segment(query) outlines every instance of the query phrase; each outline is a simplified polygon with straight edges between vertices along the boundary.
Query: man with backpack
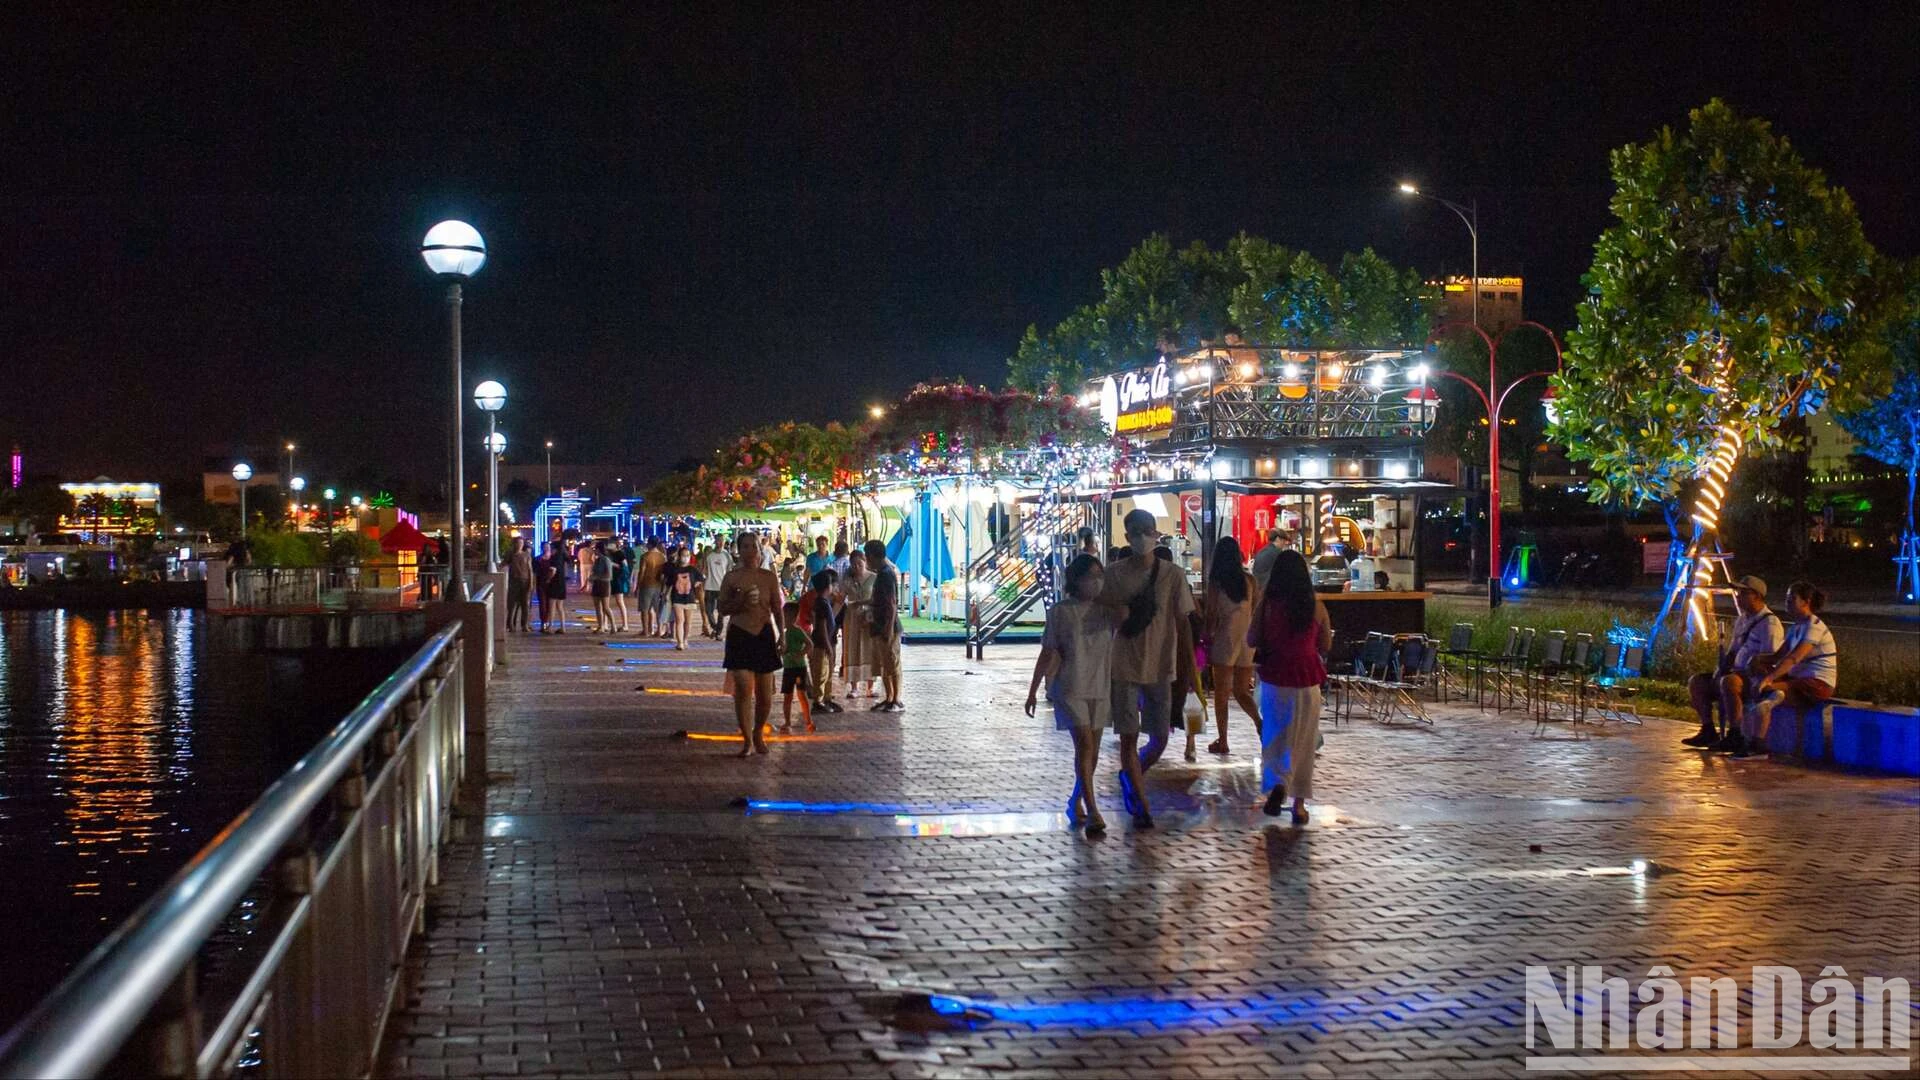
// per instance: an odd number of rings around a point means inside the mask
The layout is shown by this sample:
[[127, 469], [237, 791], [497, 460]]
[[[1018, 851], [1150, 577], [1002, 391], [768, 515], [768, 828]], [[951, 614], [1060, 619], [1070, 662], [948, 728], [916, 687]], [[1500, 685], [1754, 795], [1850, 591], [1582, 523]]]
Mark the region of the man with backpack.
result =
[[[1164, 751], [1171, 732], [1172, 685], [1182, 651], [1191, 656], [1193, 645], [1188, 617], [1194, 610], [1192, 591], [1177, 564], [1153, 558], [1153, 547], [1161, 535], [1153, 512], [1135, 508], [1123, 518], [1128, 556], [1111, 562], [1099, 601], [1112, 609], [1121, 626], [1114, 640], [1111, 668], [1111, 721], [1121, 740], [1122, 792], [1137, 829], [1153, 827], [1143, 777]], [[1147, 747], [1136, 750], [1143, 725], [1148, 735]]]

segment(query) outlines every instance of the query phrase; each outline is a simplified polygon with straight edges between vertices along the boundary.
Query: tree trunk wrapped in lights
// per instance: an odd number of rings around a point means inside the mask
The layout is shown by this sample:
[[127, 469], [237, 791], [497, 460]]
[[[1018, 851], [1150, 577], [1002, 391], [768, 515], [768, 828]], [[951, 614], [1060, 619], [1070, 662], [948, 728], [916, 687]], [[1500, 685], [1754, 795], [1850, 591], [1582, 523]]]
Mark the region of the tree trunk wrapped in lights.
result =
[[1719, 537], [1721, 505], [1741, 454], [1783, 446], [1782, 421], [1820, 408], [1853, 409], [1885, 392], [1889, 375], [1881, 326], [1892, 275], [1865, 240], [1852, 203], [1762, 121], [1743, 117], [1718, 100], [1692, 112], [1684, 134], [1665, 128], [1651, 142], [1620, 148], [1610, 158], [1616, 190], [1609, 207], [1617, 221], [1598, 238], [1577, 328], [1569, 335], [1565, 370], [1553, 380], [1558, 411], [1548, 435], [1590, 468], [1593, 501], [1636, 505], [1671, 502], [1695, 482], [1692, 540], [1662, 618], [1685, 588], [1694, 633], [1710, 627], [1709, 585]]

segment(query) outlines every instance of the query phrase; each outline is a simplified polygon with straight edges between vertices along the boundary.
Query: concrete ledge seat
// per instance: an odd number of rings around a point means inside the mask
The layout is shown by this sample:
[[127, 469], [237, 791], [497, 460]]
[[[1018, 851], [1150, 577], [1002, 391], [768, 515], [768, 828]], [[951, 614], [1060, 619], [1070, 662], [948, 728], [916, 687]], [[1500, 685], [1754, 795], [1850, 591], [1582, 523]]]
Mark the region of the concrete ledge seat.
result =
[[1774, 709], [1768, 735], [1768, 748], [1771, 753], [1800, 757], [1808, 761], [1828, 761], [1841, 766], [1909, 776], [1920, 776], [1920, 709], [1879, 705], [1836, 697], [1815, 707], [1805, 709], [1785, 703]]

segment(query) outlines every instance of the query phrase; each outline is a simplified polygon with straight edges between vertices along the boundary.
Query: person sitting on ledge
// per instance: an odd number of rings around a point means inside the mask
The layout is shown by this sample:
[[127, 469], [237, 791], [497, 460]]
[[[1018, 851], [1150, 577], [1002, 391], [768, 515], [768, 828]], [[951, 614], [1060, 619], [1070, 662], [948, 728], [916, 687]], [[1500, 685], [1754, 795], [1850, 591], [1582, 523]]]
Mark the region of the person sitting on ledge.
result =
[[[1683, 740], [1683, 744], [1705, 750], [1739, 750], [1739, 722], [1752, 680], [1748, 673], [1752, 663], [1780, 648], [1784, 633], [1781, 622], [1766, 604], [1767, 582], [1749, 574], [1735, 582], [1735, 603], [1738, 611], [1714, 672], [1694, 674], [1688, 681], [1689, 696], [1702, 725], [1698, 733]], [[1715, 706], [1719, 708], [1719, 725], [1715, 721]]]
[[1837, 648], [1830, 628], [1818, 617], [1825, 604], [1825, 593], [1806, 581], [1797, 581], [1789, 587], [1787, 598], [1788, 615], [1794, 620], [1780, 649], [1756, 662], [1754, 671], [1758, 679], [1752, 690], [1753, 701], [1743, 716], [1743, 745], [1733, 754], [1737, 759], [1767, 759], [1767, 737], [1773, 708], [1784, 701], [1803, 709], [1816, 706], [1832, 697], [1837, 681]]

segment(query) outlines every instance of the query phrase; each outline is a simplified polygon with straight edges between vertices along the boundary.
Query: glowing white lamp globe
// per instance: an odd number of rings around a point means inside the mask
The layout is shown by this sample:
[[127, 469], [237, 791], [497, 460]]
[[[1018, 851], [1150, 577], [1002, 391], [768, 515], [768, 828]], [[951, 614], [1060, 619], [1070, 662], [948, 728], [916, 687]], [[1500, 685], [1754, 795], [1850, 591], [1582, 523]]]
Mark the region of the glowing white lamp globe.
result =
[[472, 396], [476, 405], [481, 411], [496, 412], [503, 408], [507, 396], [505, 387], [499, 381], [487, 380], [477, 385]]
[[438, 223], [429, 230], [422, 243], [421, 254], [430, 270], [438, 276], [454, 278], [467, 278], [478, 272], [485, 263], [486, 251], [484, 241], [476, 229], [463, 221], [449, 220]]
[[253, 471], [249, 464], [242, 462], [233, 466], [231, 474], [236, 481], [245, 482], [251, 479]]
[[485, 440], [485, 448], [491, 453], [497, 455], [504, 453], [506, 446], [506, 436], [501, 433], [495, 432], [489, 434]]
[[295, 476], [289, 482], [289, 486], [292, 491], [297, 492], [305, 491], [306, 481], [303, 477]]

